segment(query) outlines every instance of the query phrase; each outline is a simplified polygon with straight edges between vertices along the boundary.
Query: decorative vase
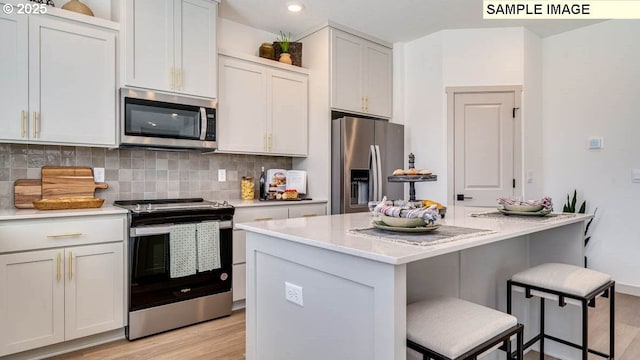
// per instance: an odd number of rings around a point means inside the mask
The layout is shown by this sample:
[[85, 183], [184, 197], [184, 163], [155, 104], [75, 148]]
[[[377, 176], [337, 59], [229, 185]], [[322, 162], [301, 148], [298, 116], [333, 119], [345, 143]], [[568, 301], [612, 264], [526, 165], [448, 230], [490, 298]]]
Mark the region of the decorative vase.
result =
[[292, 64], [292, 62], [291, 55], [288, 53], [281, 53], [279, 58], [279, 62], [282, 62], [288, 64]]
[[62, 8], [63, 9], [83, 14], [90, 16], [94, 16], [93, 12], [92, 11], [88, 6], [78, 0], [70, 0], [70, 1], [63, 5]]
[[260, 46], [259, 51], [259, 55], [260, 57], [269, 59], [273, 60], [275, 59], [275, 55], [274, 48], [271, 43], [264, 43]]

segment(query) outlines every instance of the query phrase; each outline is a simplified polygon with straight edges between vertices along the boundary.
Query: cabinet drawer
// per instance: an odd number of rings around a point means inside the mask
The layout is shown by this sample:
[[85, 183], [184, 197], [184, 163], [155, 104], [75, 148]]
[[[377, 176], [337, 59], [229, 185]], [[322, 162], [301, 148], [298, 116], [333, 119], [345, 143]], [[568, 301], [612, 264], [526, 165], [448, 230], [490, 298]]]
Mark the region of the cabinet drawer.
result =
[[126, 229], [126, 218], [123, 214], [114, 216], [88, 217], [53, 218], [6, 221], [0, 221], [0, 253], [18, 251], [62, 247], [109, 242], [124, 241]]
[[233, 297], [233, 301], [242, 300], [246, 298], [246, 264], [240, 264], [238, 265], [233, 265], [232, 271], [233, 271], [232, 283]]
[[308, 205], [298, 205], [289, 207], [289, 218], [308, 217], [317, 216], [321, 216], [326, 215], [326, 204], [310, 204]]
[[288, 218], [288, 208], [284, 206], [276, 206], [272, 207], [260, 207], [246, 208], [236, 209], [234, 217], [234, 222], [237, 223], [257, 221], [264, 221], [269, 220], [284, 219]]
[[233, 257], [232, 264], [238, 264], [246, 262], [246, 232], [243, 230], [233, 230]]

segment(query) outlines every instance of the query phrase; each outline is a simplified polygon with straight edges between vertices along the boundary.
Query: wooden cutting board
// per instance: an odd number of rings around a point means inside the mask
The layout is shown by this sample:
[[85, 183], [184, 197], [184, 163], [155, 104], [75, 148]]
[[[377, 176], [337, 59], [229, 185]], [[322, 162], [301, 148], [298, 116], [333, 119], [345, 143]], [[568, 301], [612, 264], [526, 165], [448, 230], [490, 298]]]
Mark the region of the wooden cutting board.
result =
[[98, 184], [94, 182], [93, 173], [92, 169], [88, 167], [62, 167], [46, 166], [41, 169], [42, 185], [42, 198], [45, 199], [65, 197], [94, 197], [95, 188], [104, 189], [108, 188], [108, 184], [104, 183]]
[[42, 184], [40, 179], [19, 179], [14, 182], [14, 205], [16, 208], [25, 209], [34, 208], [33, 201], [42, 199], [42, 189], [41, 184]]

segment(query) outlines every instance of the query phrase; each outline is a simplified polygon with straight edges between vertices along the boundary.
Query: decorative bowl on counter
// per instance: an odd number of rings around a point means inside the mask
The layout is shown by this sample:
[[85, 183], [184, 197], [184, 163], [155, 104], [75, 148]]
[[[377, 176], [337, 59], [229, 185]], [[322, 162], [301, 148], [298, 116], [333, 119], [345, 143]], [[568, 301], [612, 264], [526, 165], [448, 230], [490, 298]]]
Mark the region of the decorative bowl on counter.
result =
[[543, 205], [523, 205], [525, 204], [517, 205], [515, 204], [511, 205], [505, 204], [501, 206], [503, 206], [505, 210], [509, 211], [528, 212], [534, 212], [539, 211], [543, 209]]
[[394, 217], [383, 215], [379, 215], [379, 220], [388, 225], [394, 227], [400, 227], [411, 228], [421, 226], [425, 226], [425, 221], [421, 218], [410, 218]]

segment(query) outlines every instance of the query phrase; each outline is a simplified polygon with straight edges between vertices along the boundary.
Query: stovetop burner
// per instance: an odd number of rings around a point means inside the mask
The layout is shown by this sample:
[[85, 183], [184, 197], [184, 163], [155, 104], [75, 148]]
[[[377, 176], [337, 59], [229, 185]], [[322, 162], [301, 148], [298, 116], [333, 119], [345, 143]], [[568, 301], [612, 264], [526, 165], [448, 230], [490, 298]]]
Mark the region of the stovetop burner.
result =
[[176, 199], [157, 199], [135, 200], [123, 200], [115, 201], [114, 205], [124, 208], [133, 213], [169, 212], [187, 210], [185, 211], [195, 210], [218, 209], [233, 209], [233, 207], [226, 202], [206, 201], [201, 198], [180, 198]]

